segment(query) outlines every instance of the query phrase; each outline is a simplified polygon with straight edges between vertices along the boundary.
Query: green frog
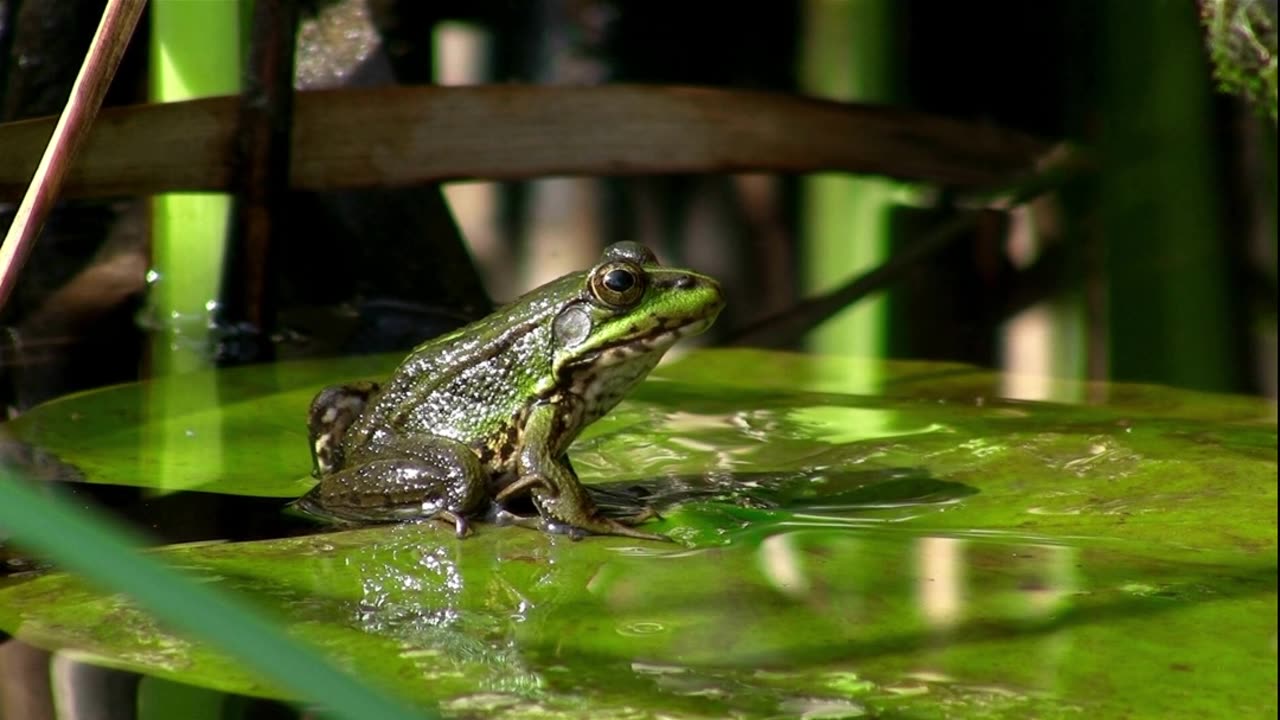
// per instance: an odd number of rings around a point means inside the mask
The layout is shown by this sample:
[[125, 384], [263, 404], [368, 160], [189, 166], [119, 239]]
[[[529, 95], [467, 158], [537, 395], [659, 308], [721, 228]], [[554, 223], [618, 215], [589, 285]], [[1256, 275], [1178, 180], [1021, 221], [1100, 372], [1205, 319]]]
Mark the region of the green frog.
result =
[[[552, 280], [481, 320], [416, 347], [384, 384], [364, 382], [326, 388], [312, 401], [308, 422], [317, 485], [295, 503], [302, 511], [339, 521], [365, 523], [437, 518], [452, 523], [459, 538], [470, 534], [469, 520], [479, 516], [579, 537], [585, 534], [618, 535], [657, 540], [668, 539], [634, 527], [657, 515], [649, 507], [620, 518], [604, 516], [578, 480], [566, 452], [583, 428], [604, 415], [647, 375], [676, 340], [702, 332], [712, 324], [725, 303], [717, 281], [689, 270], [661, 267], [652, 252], [637, 243], [623, 242], [608, 246], [596, 267]], [[508, 509], [514, 501], [531, 501], [536, 513], [519, 514]]]

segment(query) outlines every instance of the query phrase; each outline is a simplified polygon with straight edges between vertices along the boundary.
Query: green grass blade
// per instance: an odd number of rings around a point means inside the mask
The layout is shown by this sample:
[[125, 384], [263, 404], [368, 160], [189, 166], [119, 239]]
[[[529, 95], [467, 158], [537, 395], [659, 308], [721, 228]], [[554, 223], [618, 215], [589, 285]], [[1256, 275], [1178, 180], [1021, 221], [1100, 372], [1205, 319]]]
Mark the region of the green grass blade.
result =
[[119, 527], [54, 498], [45, 497], [20, 481], [11, 470], [0, 467], [0, 525], [23, 545], [44, 554], [64, 568], [112, 590], [125, 593], [160, 620], [197, 637], [321, 707], [332, 717], [354, 720], [419, 720], [424, 716], [356, 681], [290, 638], [245, 602], [190, 580], [139, 552], [139, 543]]

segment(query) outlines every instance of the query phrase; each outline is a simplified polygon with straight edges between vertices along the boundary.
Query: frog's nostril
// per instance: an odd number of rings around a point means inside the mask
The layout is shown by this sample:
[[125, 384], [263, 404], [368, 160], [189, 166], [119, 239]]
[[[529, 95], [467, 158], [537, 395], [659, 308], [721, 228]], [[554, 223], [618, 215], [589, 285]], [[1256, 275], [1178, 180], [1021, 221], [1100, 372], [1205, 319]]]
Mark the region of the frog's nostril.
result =
[[686, 276], [682, 276], [677, 278], [674, 284], [677, 289], [690, 289], [695, 286], [696, 282], [693, 277]]

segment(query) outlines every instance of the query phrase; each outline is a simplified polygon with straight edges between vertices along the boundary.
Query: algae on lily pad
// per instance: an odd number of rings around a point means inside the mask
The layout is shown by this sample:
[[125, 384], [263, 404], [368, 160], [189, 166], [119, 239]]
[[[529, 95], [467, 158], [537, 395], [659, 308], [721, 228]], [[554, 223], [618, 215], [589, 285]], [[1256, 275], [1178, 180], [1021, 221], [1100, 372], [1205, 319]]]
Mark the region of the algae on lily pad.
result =
[[[651, 528], [680, 540], [680, 546], [600, 537], [580, 541], [480, 523], [475, 537], [459, 541], [441, 524], [390, 526], [252, 542], [206, 543], [156, 549], [158, 555], [199, 577], [252, 598], [293, 633], [376, 684], [457, 717], [1023, 717], [1268, 718], [1276, 713], [1276, 427], [1274, 406], [1262, 401], [1141, 386], [1047, 384], [1043, 396], [1080, 402], [1013, 399], [997, 374], [956, 365], [866, 362], [742, 350], [697, 352], [660, 369], [614, 412], [589, 428], [570, 453], [584, 481], [658, 505], [666, 517]], [[218, 391], [160, 417], [144, 411], [158, 384], [112, 388], [52, 402], [9, 425], [9, 457], [39, 458], [85, 481], [286, 497], [305, 491], [309, 462], [302, 419], [311, 395], [324, 384], [383, 373], [393, 358], [238, 369], [202, 379]], [[279, 696], [232, 661], [168, 633], [117, 596], [102, 593], [63, 573], [16, 576], [0, 584], [0, 627], [30, 642], [114, 666], [241, 694]], [[189, 435], [221, 434], [203, 448]]]

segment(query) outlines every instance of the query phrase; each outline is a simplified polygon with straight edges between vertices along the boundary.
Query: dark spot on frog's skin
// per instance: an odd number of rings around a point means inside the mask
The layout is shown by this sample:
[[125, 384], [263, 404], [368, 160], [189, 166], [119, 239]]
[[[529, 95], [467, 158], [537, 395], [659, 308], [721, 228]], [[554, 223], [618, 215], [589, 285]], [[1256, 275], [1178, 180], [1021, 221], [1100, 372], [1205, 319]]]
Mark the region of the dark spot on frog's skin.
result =
[[514, 454], [516, 449], [514, 443], [506, 442], [500, 448], [498, 455], [501, 461], [505, 462], [511, 458]]
[[492, 447], [486, 445], [481, 448], [478, 453], [479, 460], [482, 465], [488, 465], [495, 456], [495, 452]]

